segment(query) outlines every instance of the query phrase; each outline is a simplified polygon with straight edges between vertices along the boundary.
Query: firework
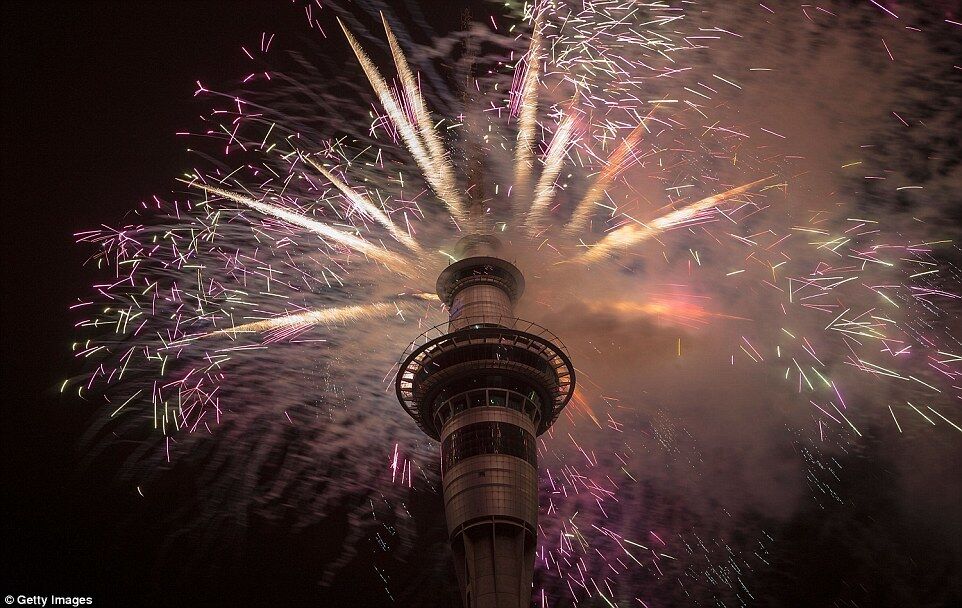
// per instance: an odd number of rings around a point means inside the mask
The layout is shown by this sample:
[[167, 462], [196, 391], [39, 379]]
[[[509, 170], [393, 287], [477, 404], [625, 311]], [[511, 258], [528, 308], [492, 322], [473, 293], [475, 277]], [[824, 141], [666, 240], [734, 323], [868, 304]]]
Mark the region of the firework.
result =
[[[845, 198], [835, 180], [879, 178], [856, 160], [807, 174], [783, 125], [735, 116], [732, 108], [767, 87], [768, 67], [698, 59], [712, 41], [742, 42], [738, 29], [707, 10], [690, 15], [672, 3], [558, 2], [518, 6], [512, 24], [474, 24], [469, 34], [503, 50], [501, 55], [450, 61], [458, 66], [486, 59], [488, 71], [464, 68], [467, 91], [441, 91], [430, 58], [451, 53], [468, 35], [439, 38], [429, 53], [401, 47], [410, 36], [378, 14], [397, 73], [396, 83], [385, 78], [354, 35], [340, 24], [376, 99], [366, 117], [357, 101], [331, 91], [310, 70], [251, 81], [239, 92], [198, 91], [215, 106], [194, 138], [219, 145], [185, 180], [188, 199], [145, 204], [142, 223], [81, 233], [104, 277], [86, 302], [76, 351], [89, 372], [65, 385], [85, 396], [100, 392], [108, 401], [104, 425], [92, 434], [154, 434], [151, 473], [135, 481], [146, 488], [160, 469], [211, 451], [226, 463], [235, 445], [256, 445], [255, 457], [223, 474], [211, 467], [201, 480], [211, 499], [243, 513], [293, 507], [304, 521], [319, 520], [331, 505], [352, 504], [349, 547], [324, 575], [327, 583], [352, 559], [361, 538], [378, 538], [398, 569], [407, 557], [444, 554], [419, 547], [409, 509], [410, 492], [437, 490], [436, 446], [423, 443], [385, 390], [396, 371], [395, 356], [416, 336], [447, 318], [430, 284], [463, 235], [495, 230], [531, 280], [526, 317], [559, 330], [584, 380], [563, 418], [538, 443], [542, 491], [536, 600], [543, 605], [571, 605], [593, 597], [613, 605], [752, 602], [751, 572], [767, 570], [776, 541], [756, 513], [787, 521], [797, 507], [754, 489], [768, 486], [796, 499], [806, 486], [818, 508], [845, 501], [839, 486], [842, 454], [861, 454], [867, 436], [889, 431], [906, 436], [959, 432], [960, 421], [948, 399], [959, 390], [960, 345], [950, 326], [958, 299], [959, 270], [943, 252], [955, 246], [922, 216], [906, 225]], [[285, 463], [267, 497], [256, 504], [241, 498], [274, 457]], [[312, 464], [334, 462], [339, 451], [351, 455], [338, 482]], [[425, 597], [383, 575], [388, 593], [418, 601]], [[485, 171], [470, 176], [458, 170], [480, 149]], [[428, 109], [462, 104], [447, 116]], [[744, 19], [767, 33], [768, 20]], [[319, 107], [333, 112], [311, 123]], [[779, 12], [782, 29], [796, 24]]]

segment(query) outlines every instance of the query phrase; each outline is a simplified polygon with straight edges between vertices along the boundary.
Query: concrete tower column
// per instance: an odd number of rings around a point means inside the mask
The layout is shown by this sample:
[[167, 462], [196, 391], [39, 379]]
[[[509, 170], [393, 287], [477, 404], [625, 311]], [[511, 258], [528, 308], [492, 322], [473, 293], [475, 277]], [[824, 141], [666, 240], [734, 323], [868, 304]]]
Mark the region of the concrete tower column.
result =
[[[456, 404], [450, 417], [441, 428], [442, 483], [446, 517], [456, 572], [465, 606], [469, 608], [529, 608], [536, 542], [538, 506], [534, 408], [523, 408], [526, 396], [517, 390], [508, 393], [510, 387], [523, 391], [527, 386], [514, 386], [507, 375], [496, 373], [487, 375], [475, 374], [477, 382], [465, 385], [466, 390], [448, 398]], [[519, 284], [503, 261], [476, 257], [464, 259], [464, 271], [452, 273], [444, 289], [450, 302], [449, 331], [480, 325], [504, 325], [513, 320], [512, 292], [518, 293]], [[519, 405], [517, 410], [509, 408], [514, 401]]]
[[[471, 255], [447, 267], [438, 279], [438, 295], [450, 310], [447, 332], [412, 350], [401, 365], [397, 381], [398, 399], [426, 433], [441, 441], [441, 471], [446, 523], [463, 603], [466, 608], [530, 608], [533, 571], [537, 540], [538, 498], [536, 436], [548, 429], [574, 390], [574, 372], [567, 355], [551, 333], [514, 318], [513, 306], [524, 290], [523, 276], [513, 264], [491, 255]], [[490, 253], [497, 240], [490, 237], [478, 237], [462, 243], [463, 253]]]

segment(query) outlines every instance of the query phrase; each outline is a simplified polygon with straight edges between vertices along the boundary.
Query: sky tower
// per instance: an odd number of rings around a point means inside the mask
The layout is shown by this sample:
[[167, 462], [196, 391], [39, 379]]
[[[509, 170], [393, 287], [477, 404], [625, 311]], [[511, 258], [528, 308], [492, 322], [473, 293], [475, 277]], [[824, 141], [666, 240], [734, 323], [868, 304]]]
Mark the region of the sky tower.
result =
[[441, 470], [446, 522], [463, 603], [466, 608], [529, 608], [537, 534], [538, 492], [535, 437], [548, 430], [570, 398], [576, 385], [574, 369], [561, 342], [549, 330], [514, 317], [513, 307], [524, 291], [524, 277], [513, 264], [497, 256], [502, 243], [490, 235], [475, 235], [462, 238], [457, 247], [460, 258], [439, 275], [436, 292], [449, 309], [449, 322], [422, 334], [403, 354], [396, 382], [397, 399], [425, 433], [441, 443]]

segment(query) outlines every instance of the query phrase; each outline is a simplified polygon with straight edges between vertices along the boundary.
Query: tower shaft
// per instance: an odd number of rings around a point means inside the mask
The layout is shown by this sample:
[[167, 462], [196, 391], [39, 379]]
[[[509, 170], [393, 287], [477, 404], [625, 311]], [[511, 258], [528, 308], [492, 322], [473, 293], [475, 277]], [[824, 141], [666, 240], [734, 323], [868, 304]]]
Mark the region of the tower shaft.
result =
[[[465, 606], [469, 608], [527, 608], [530, 602], [536, 539], [538, 505], [535, 436], [536, 428], [531, 416], [535, 409], [524, 393], [528, 387], [497, 371], [477, 370], [463, 381], [442, 407], [452, 412], [441, 428], [441, 452], [442, 480], [445, 513], [456, 573]], [[511, 297], [496, 275], [475, 271], [453, 295], [449, 321], [449, 331], [457, 331], [473, 325], [503, 325], [514, 317]]]

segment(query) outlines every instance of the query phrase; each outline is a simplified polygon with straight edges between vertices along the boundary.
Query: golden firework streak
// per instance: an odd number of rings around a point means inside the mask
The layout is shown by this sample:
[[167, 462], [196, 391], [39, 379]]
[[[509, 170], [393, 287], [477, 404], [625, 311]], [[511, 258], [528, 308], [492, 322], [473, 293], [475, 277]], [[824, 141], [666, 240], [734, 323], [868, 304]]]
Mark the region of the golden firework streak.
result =
[[659, 233], [690, 218], [699, 212], [715, 206], [724, 201], [747, 191], [755, 186], [776, 176], [772, 175], [706, 198], [697, 201], [657, 218], [646, 225], [626, 225], [613, 231], [580, 256], [580, 260], [587, 262], [596, 261], [603, 258], [617, 248], [627, 247], [642, 242]]
[[574, 234], [582, 230], [593, 212], [595, 203], [603, 196], [605, 191], [611, 184], [624, 167], [626, 162], [632, 157], [633, 150], [647, 130], [646, 122], [659, 106], [655, 106], [621, 143], [610, 156], [605, 166], [596, 178], [589, 189], [576, 207], [565, 229], [568, 234]]

